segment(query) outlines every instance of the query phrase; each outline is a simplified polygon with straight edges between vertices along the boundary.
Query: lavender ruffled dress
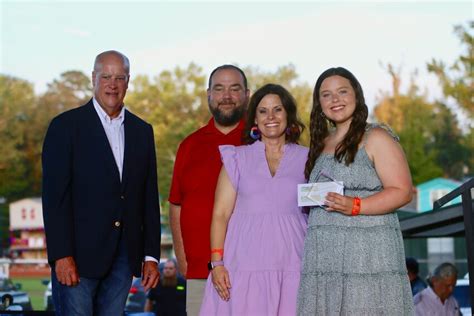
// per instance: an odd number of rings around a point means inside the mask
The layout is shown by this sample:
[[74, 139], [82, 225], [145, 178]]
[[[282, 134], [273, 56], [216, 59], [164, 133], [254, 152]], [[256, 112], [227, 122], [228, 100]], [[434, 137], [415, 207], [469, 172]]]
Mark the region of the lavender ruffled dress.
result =
[[284, 154], [274, 177], [271, 176], [265, 156], [265, 145], [258, 141], [251, 145], [235, 147], [227, 145], [219, 147], [224, 166], [237, 193], [236, 203], [228, 225], [224, 248], [224, 262], [229, 273], [231, 285], [229, 302], [220, 298], [213, 286], [210, 274], [207, 282], [200, 315], [245, 315], [249, 316], [280, 315], [295, 315], [297, 294], [300, 278], [304, 239], [307, 225], [307, 217], [297, 205], [297, 184], [305, 183], [304, 170], [308, 149], [295, 144], [285, 144]]

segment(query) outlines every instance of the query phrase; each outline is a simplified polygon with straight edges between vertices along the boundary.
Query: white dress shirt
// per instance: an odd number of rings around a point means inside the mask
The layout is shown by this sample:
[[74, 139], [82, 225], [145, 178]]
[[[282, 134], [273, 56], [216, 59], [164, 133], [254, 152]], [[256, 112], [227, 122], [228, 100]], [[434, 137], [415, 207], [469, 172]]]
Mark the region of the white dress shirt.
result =
[[[93, 99], [93, 104], [96, 111], [99, 117], [105, 132], [108, 140], [120, 175], [120, 180], [122, 180], [123, 163], [124, 155], [124, 125], [125, 107], [123, 106], [118, 116], [112, 119], [102, 108], [98, 103], [94, 97]], [[145, 261], [153, 261], [158, 263], [157, 259], [151, 256], [145, 256]]]
[[94, 97], [93, 99], [94, 107], [100, 119], [108, 140], [113, 153], [118, 170], [119, 170], [120, 178], [122, 180], [123, 161], [124, 155], [124, 123], [125, 107], [122, 108], [118, 116], [112, 119], [102, 108], [98, 103]]

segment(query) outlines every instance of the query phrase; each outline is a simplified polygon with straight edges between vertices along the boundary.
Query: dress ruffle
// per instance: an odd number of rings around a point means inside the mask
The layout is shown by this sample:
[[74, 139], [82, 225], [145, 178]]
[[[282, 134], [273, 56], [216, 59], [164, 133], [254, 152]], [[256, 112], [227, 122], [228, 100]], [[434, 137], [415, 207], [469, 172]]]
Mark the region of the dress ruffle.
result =
[[236, 192], [238, 189], [240, 174], [238, 168], [238, 163], [236, 157], [236, 147], [231, 145], [220, 145], [219, 148], [223, 165], [235, 190]]
[[[300, 271], [280, 271], [276, 270], [260, 271], [235, 271], [229, 270], [229, 276], [231, 281], [230, 300], [226, 302], [221, 299], [214, 288], [210, 277], [207, 281], [206, 286], [206, 293], [212, 293], [211, 295], [207, 295], [205, 303], [208, 310], [212, 310], [212, 315], [227, 316], [254, 316], [277, 315], [285, 316], [295, 314], [296, 297], [300, 279]], [[202, 310], [200, 315], [207, 315]], [[282, 300], [281, 294], [287, 296]], [[236, 292], [239, 295], [232, 295]]]

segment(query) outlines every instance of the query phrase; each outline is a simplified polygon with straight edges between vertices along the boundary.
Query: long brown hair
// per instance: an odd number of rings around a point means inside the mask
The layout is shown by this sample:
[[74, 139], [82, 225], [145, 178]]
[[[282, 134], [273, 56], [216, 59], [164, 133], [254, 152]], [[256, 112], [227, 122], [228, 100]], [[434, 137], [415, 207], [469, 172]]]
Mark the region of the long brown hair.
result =
[[329, 133], [328, 125], [336, 126], [334, 122], [325, 117], [319, 99], [319, 94], [322, 83], [326, 78], [333, 76], [340, 76], [346, 78], [350, 83], [355, 92], [356, 104], [349, 129], [341, 143], [337, 145], [334, 157], [340, 163], [344, 158], [346, 166], [352, 163], [358, 150], [358, 146], [364, 134], [367, 122], [368, 110], [361, 85], [353, 74], [345, 68], [338, 67], [328, 69], [321, 74], [317, 80], [313, 93], [313, 105], [310, 118], [310, 147], [305, 168], [305, 175], [308, 180], [317, 159], [323, 151], [325, 145], [324, 140], [328, 137]]

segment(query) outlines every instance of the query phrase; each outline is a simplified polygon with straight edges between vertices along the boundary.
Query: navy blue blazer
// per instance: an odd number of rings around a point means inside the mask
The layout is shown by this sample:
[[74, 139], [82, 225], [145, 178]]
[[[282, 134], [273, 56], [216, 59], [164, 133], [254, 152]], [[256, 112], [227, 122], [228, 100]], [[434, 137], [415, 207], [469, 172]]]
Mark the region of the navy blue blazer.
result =
[[68, 256], [74, 257], [80, 277], [101, 278], [107, 273], [113, 262], [121, 233], [125, 239], [131, 271], [136, 276], [140, 276], [143, 259], [147, 255], [160, 259], [160, 243], [161, 237], [160, 214], [157, 181], [155, 146], [152, 126], [125, 109], [124, 127], [125, 141], [122, 181], [109, 143], [101, 122], [91, 100], [87, 104], [63, 113], [54, 118], [50, 124], [44, 142], [42, 155], [43, 173], [42, 203], [47, 245], [48, 259], [53, 267], [55, 260]]

